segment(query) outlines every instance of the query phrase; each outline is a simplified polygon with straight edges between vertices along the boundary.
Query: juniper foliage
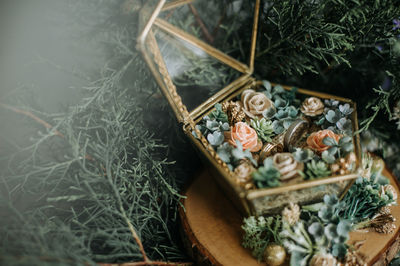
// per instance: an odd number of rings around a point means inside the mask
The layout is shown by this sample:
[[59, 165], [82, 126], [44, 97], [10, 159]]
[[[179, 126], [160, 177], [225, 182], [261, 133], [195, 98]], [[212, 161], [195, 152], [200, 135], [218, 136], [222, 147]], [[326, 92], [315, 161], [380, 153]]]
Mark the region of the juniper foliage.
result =
[[[194, 152], [183, 137], [164, 100], [158, 96], [157, 87], [135, 48], [139, 10], [146, 0], [79, 1], [69, 0], [77, 15], [76, 23], [87, 31], [82, 34], [93, 41], [102, 42], [111, 60], [84, 90], [84, 98], [81, 103], [62, 114], [45, 114], [14, 97], [4, 100], [32, 112], [55, 127], [46, 131], [39, 125], [33, 126], [36, 130], [28, 136], [32, 140], [26, 145], [7, 140], [3, 141], [13, 153], [1, 151], [0, 211], [2, 215], [0, 230], [0, 260], [7, 265], [15, 264], [30, 265], [59, 264], [74, 265], [104, 262], [141, 261], [142, 256], [129, 228], [129, 223], [136, 229], [150, 258], [179, 261], [187, 259], [177, 237], [177, 208], [180, 197], [179, 188], [198, 166]], [[397, 0], [382, 1], [326, 0], [311, 1], [263, 0], [256, 58], [255, 77], [352, 98], [358, 103], [362, 130], [368, 129], [369, 140], [364, 143], [378, 154], [389, 156], [388, 162], [393, 166], [400, 165], [398, 157], [400, 134], [392, 118], [393, 107], [400, 98], [399, 30], [392, 21], [400, 16], [400, 6]], [[244, 7], [240, 15], [241, 23], [235, 23], [235, 15], [223, 22], [216, 31], [215, 45], [235, 57], [244, 60], [246, 56], [244, 48], [249, 46], [250, 9]], [[229, 8], [230, 3], [238, 6], [248, 4], [241, 0], [219, 1], [206, 1], [198, 0], [195, 7], [207, 9], [212, 5], [231, 13], [237, 9]], [[209, 84], [210, 80], [202, 80], [196, 76], [199, 70], [209, 68], [209, 61], [198, 61], [187, 75], [200, 84]], [[202, 32], [194, 20], [187, 20], [178, 25], [198, 35]], [[214, 12], [201, 13], [205, 22], [216, 20]], [[214, 73], [218, 82], [231, 79]], [[97, 18], [100, 23], [93, 24], [93, 18]], [[86, 73], [78, 73], [80, 77], [86, 77]], [[31, 202], [27, 207], [20, 202]]]

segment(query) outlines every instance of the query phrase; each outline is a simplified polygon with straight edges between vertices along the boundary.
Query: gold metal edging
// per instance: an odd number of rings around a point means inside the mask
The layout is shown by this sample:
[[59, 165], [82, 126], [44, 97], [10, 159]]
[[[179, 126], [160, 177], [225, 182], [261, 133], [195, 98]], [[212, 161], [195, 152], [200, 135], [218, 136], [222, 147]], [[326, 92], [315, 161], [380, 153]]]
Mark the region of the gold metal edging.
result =
[[221, 62], [229, 66], [242, 73], [251, 73], [251, 72], [247, 65], [240, 62], [228, 55], [215, 48], [200, 40], [192, 35], [187, 33], [164, 20], [159, 18], [154, 21], [154, 25], [167, 32], [170, 34], [175, 36], [185, 41], [202, 50], [216, 59]]
[[313, 181], [305, 181], [305, 182], [293, 185], [282, 186], [275, 188], [270, 188], [254, 190], [248, 192], [247, 197], [248, 200], [253, 200], [257, 198], [266, 196], [274, 194], [278, 194], [287, 192], [295, 190], [299, 190], [307, 188], [309, 188], [321, 185], [336, 183], [340, 181], [342, 181], [351, 180], [356, 178], [359, 176], [356, 174], [351, 174], [349, 175], [332, 177], [328, 177], [321, 179], [320, 179]]
[[254, 18], [252, 34], [251, 46], [249, 64], [250, 72], [253, 73], [254, 71], [254, 66], [255, 54], [257, 38], [258, 28], [259, 14], [260, 4], [260, 0], [256, 0], [254, 14]]
[[141, 50], [143, 51], [144, 46], [145, 48], [145, 43], [147, 36], [148, 35], [153, 24], [160, 12], [166, 1], [167, 0], [160, 0], [144, 27], [141, 33], [139, 34], [137, 42], [140, 49]]

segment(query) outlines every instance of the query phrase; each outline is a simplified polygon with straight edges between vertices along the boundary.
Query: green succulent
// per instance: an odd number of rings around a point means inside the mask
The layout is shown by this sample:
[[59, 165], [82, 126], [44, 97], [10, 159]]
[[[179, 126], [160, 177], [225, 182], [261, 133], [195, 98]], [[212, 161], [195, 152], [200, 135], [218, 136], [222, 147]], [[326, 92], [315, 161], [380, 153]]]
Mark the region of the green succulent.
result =
[[278, 134], [282, 133], [285, 129], [288, 129], [293, 122], [297, 119], [298, 113], [298, 109], [293, 106], [288, 106], [280, 109], [275, 113], [274, 118], [275, 119], [272, 124], [275, 133]]
[[330, 164], [334, 163], [337, 159], [346, 156], [346, 155], [354, 150], [354, 146], [352, 140], [352, 138], [348, 136], [343, 136], [345, 137], [340, 138], [338, 142], [334, 139], [329, 137], [324, 138], [323, 141], [324, 144], [330, 146], [330, 148], [322, 153], [322, 158], [325, 162]]
[[275, 134], [280, 134], [292, 124], [297, 118], [299, 112], [298, 109], [299, 103], [300, 103], [296, 96], [297, 89], [293, 88], [289, 91], [285, 90], [282, 86], [278, 85], [272, 88], [271, 84], [267, 81], [262, 81], [265, 88], [264, 94], [274, 102], [274, 108], [266, 109], [263, 113], [263, 117], [269, 120], [272, 119], [274, 120], [272, 124], [273, 129]]
[[321, 246], [315, 245], [313, 239], [306, 229], [307, 226], [305, 221], [301, 220], [291, 227], [288, 223], [283, 223], [283, 229], [280, 234], [280, 236], [283, 240], [283, 244], [290, 254], [291, 254], [290, 263], [291, 266], [307, 266], [314, 254], [318, 253], [318, 248], [321, 248]]
[[311, 150], [310, 149], [306, 149], [296, 148], [294, 152], [292, 154], [294, 157], [296, 161], [306, 163], [310, 161], [315, 157], [315, 153]]
[[276, 187], [280, 185], [279, 179], [280, 177], [280, 172], [275, 168], [273, 164], [272, 159], [268, 158], [264, 161], [264, 166], [259, 167], [257, 170], [252, 173], [252, 177], [254, 182], [258, 188], [272, 187]]
[[226, 113], [222, 111], [222, 105], [218, 103], [214, 105], [215, 109], [214, 111], [213, 111], [208, 115], [210, 119], [214, 119], [219, 122], [226, 123], [228, 123], [228, 117]]
[[243, 150], [242, 144], [237, 140], [236, 141], [236, 147], [234, 147], [227, 142], [224, 143], [217, 148], [217, 153], [221, 160], [225, 162], [228, 166], [231, 171], [233, 171], [235, 166], [242, 160], [244, 159], [248, 159], [254, 166], [257, 166], [257, 162], [254, 159], [251, 152], [248, 150]]
[[[215, 115], [218, 115], [225, 114], [221, 111], [223, 110], [217, 111], [221, 108], [217, 108], [218, 105], [216, 105], [216, 111], [211, 112], [210, 116], [204, 116], [201, 123], [199, 123], [196, 127], [207, 139], [210, 144], [215, 147], [216, 147], [222, 144], [225, 138], [224, 137], [224, 131], [229, 131], [230, 129], [228, 122], [224, 122], [224, 119], [221, 119], [213, 115], [211, 115], [215, 112]], [[194, 130], [192, 133], [196, 138], [199, 138]]]
[[270, 121], [268, 121], [264, 118], [263, 118], [259, 120], [254, 120], [252, 119], [250, 123], [251, 125], [255, 130], [256, 131], [259, 138], [266, 142], [271, 142], [274, 135], [274, 131], [272, 126], [272, 122]]
[[308, 180], [309, 179], [311, 180], [316, 179], [322, 177], [326, 177], [331, 175], [331, 171], [329, 170], [327, 165], [325, 162], [321, 161], [311, 160], [310, 162], [306, 164], [306, 168], [307, 170], [305, 172]]
[[325, 129], [330, 129], [338, 133], [351, 134], [352, 130], [352, 122], [349, 116], [353, 113], [354, 109], [350, 107], [348, 103], [341, 105], [339, 101], [330, 99], [332, 100], [325, 100], [325, 108], [324, 112], [316, 123], [321, 126]]
[[270, 99], [275, 101], [276, 99], [280, 99], [284, 101], [286, 106], [290, 105], [294, 105], [298, 106], [300, 104], [300, 100], [296, 98], [297, 88], [293, 87], [290, 91], [286, 90], [280, 85], [275, 85], [273, 88], [269, 81], [264, 80], [263, 83], [265, 90], [263, 93]]

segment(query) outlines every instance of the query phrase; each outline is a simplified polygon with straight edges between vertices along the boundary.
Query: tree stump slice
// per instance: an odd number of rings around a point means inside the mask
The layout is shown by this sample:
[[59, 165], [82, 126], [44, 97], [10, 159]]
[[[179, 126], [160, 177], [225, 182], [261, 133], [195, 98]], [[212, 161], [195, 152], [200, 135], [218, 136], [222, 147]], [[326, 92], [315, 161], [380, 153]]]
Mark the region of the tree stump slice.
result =
[[[182, 224], [182, 236], [186, 249], [192, 257], [198, 264], [205, 265], [242, 265], [246, 266], [259, 265], [266, 265], [259, 262], [252, 256], [250, 251], [241, 246], [242, 236], [243, 232], [241, 228], [243, 218], [230, 201], [225, 196], [222, 191], [206, 169], [202, 169], [187, 188], [183, 194], [187, 197], [182, 200], [182, 206], [179, 211]], [[358, 249], [365, 257], [366, 264], [375, 266], [386, 265], [394, 258], [400, 248], [400, 207], [398, 198], [398, 205], [390, 207], [393, 215], [396, 219], [396, 230], [391, 234], [381, 234], [374, 232], [351, 232], [348, 244], [363, 243]], [[395, 177], [385, 168], [383, 174], [390, 179], [391, 183], [395, 188], [399, 196], [400, 194], [400, 187]]]

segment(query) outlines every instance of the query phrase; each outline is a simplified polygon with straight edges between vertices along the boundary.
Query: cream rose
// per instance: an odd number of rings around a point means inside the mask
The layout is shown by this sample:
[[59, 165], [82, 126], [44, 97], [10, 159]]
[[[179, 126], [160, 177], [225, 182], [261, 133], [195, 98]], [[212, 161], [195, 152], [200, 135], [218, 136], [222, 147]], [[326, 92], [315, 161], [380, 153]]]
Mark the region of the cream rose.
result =
[[263, 118], [262, 114], [264, 110], [266, 110], [270, 108], [275, 108], [272, 101], [264, 94], [260, 92], [257, 92], [251, 89], [244, 90], [241, 96], [241, 103], [243, 106], [242, 110], [244, 111], [247, 116], [253, 119], [258, 118]]
[[258, 140], [258, 137], [256, 131], [245, 123], [243, 122], [238, 122], [231, 128], [229, 143], [235, 146], [236, 146], [236, 140], [238, 140], [242, 145], [244, 150], [250, 149], [251, 152], [256, 152], [260, 150], [262, 146], [262, 142]]
[[320, 99], [315, 97], [312, 97], [305, 99], [300, 109], [302, 113], [308, 116], [314, 117], [315, 116], [322, 114], [324, 110], [324, 105]]
[[327, 136], [337, 141], [341, 138], [341, 136], [334, 133], [333, 131], [326, 129], [327, 130], [322, 130], [312, 133], [307, 139], [307, 143], [308, 147], [320, 153], [330, 148], [331, 147], [323, 143], [323, 138], [324, 140]]
[[291, 153], [277, 153], [279, 154], [275, 154], [272, 158], [274, 165], [280, 173], [281, 175], [280, 180], [282, 181], [286, 181], [298, 176], [299, 171], [303, 171], [304, 169], [304, 164], [297, 161], [296, 161]]

